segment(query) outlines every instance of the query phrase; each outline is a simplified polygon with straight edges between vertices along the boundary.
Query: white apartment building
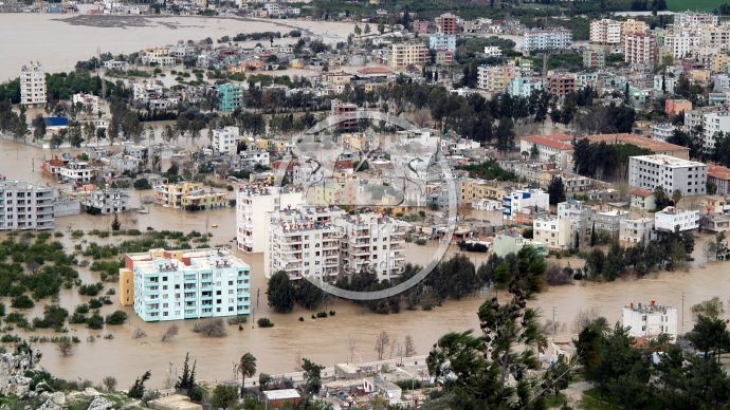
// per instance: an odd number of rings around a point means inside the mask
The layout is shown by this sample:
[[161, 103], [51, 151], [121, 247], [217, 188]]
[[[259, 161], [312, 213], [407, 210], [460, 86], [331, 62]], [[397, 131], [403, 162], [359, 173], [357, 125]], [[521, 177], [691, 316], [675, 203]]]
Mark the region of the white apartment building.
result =
[[625, 61], [633, 65], [642, 66], [653, 66], [655, 62], [657, 52], [656, 39], [653, 34], [643, 33], [631, 33], [626, 35], [623, 45], [624, 57]]
[[556, 249], [563, 250], [573, 247], [575, 243], [575, 233], [579, 222], [574, 220], [566, 219], [553, 218], [551, 219], [535, 219], [533, 222], [533, 241], [543, 243], [550, 249]]
[[239, 128], [234, 126], [226, 126], [225, 128], [213, 130], [212, 146], [215, 151], [222, 155], [229, 154], [236, 154], [238, 144], [242, 139]]
[[702, 37], [695, 35], [690, 35], [686, 33], [679, 33], [677, 34], [671, 34], [664, 36], [663, 53], [664, 54], [672, 55], [674, 59], [680, 59], [691, 55], [699, 46], [700, 48]]
[[657, 123], [651, 125], [650, 130], [651, 134], [651, 138], [658, 141], [666, 142], [667, 139], [673, 136], [676, 129], [676, 127], [669, 123]]
[[[245, 262], [230, 255], [228, 250], [210, 250], [174, 251], [154, 250], [146, 253], [125, 255], [125, 268], [120, 270], [120, 298], [129, 289], [132, 296], [135, 313], [145, 321], [160, 321], [243, 315], [250, 314], [250, 268]], [[125, 296], [122, 304], [129, 304]]]
[[241, 151], [238, 155], [240, 163], [247, 166], [252, 166], [259, 165], [267, 167], [271, 165], [270, 157], [270, 153], [267, 151], [249, 150]]
[[584, 203], [585, 202], [573, 199], [567, 200], [569, 201], [559, 203], [557, 207], [557, 213], [558, 219], [562, 219], [576, 221], [580, 221], [583, 211]]
[[590, 30], [589, 41], [592, 43], [604, 45], [615, 45], [620, 44], [621, 38], [621, 22], [609, 19], [603, 19], [599, 20], [595, 20], [590, 22]]
[[658, 155], [632, 156], [629, 161], [629, 186], [647, 189], [652, 191], [661, 185], [668, 196], [676, 190], [680, 190], [683, 196], [703, 195], [706, 193], [707, 165], [666, 155], [656, 154]]
[[497, 46], [485, 46], [484, 48], [484, 52], [485, 56], [490, 57], [497, 57], [502, 56], [502, 52], [500, 48]]
[[654, 218], [644, 217], [645, 218], [629, 219], [623, 219], [618, 223], [620, 224], [619, 231], [619, 240], [623, 242], [634, 243], [651, 241], [654, 237]]
[[503, 218], [507, 220], [516, 220], [520, 214], [531, 213], [533, 214], [541, 210], [547, 210], [549, 207], [549, 195], [541, 189], [526, 189], [513, 191], [508, 195], [503, 198]]
[[237, 230], [236, 234], [238, 249], [245, 252], [256, 253], [264, 252], [269, 249], [270, 214], [281, 209], [293, 208], [303, 203], [303, 192], [289, 190], [285, 188], [271, 187], [245, 186], [239, 189], [237, 196], [236, 211]]
[[453, 52], [456, 50], [456, 35], [450, 35], [439, 33], [434, 34], [430, 35], [429, 40], [429, 49], [434, 50], [447, 50]]
[[513, 79], [521, 77], [528, 70], [515, 66], [501, 65], [503, 66], [479, 66], [477, 69], [477, 83], [478, 88], [494, 93], [503, 93], [507, 91], [510, 81]]
[[419, 67], [427, 63], [430, 57], [429, 58], [428, 48], [422, 43], [395, 43], [391, 45], [388, 64], [391, 68], [400, 69], [406, 68], [409, 65], [413, 65]]
[[10, 181], [2, 180], [0, 184], [0, 230], [27, 230], [32, 229], [37, 230], [50, 229], [54, 228], [54, 202], [53, 191], [52, 187], [39, 186], [17, 181]]
[[129, 69], [129, 64], [127, 61], [109, 60], [104, 62], [104, 66], [107, 70], [126, 71]]
[[561, 28], [539, 30], [535, 29], [526, 31], [523, 36], [524, 44], [524, 50], [528, 52], [539, 50], [566, 50], [572, 48], [572, 32]]
[[633, 303], [623, 308], [622, 321], [623, 327], [630, 327], [629, 334], [633, 337], [646, 337], [650, 338], [658, 336], [663, 333], [671, 336], [672, 340], [676, 342], [677, 332], [677, 311], [676, 307], [664, 306], [657, 305], [653, 300], [650, 304]]
[[718, 23], [718, 16], [716, 15], [705, 13], [687, 12], [674, 14], [674, 25], [675, 29], [681, 26], [692, 26], [705, 25], [716, 26]]
[[72, 102], [75, 108], [79, 103], [83, 111], [89, 114], [97, 115], [99, 108], [99, 97], [89, 94], [80, 93], [72, 95]]
[[45, 73], [39, 63], [31, 63], [30, 66], [23, 66], [21, 72], [19, 80], [20, 82], [21, 105], [34, 106], [44, 106], [47, 101], [47, 95]]
[[730, 116], [727, 111], [723, 110], [722, 111], [712, 112], [707, 112], [702, 114], [703, 138], [703, 148], [709, 152], [714, 149], [715, 145], [716, 134], [720, 132], [730, 132]]
[[340, 258], [343, 234], [342, 228], [333, 224], [333, 219], [341, 217], [346, 212], [336, 207], [326, 207], [301, 206], [278, 211], [271, 214], [270, 244], [265, 256], [266, 275], [267, 279], [279, 271], [286, 271], [291, 280], [297, 280], [307, 277], [314, 277], [320, 279], [338, 276], [341, 271]]
[[673, 232], [677, 229], [681, 232], [699, 229], [700, 210], [681, 210], [670, 206], [654, 214], [655, 218], [654, 224], [657, 231]]
[[353, 274], [366, 270], [377, 275], [379, 280], [392, 279], [400, 275], [405, 264], [405, 235], [408, 224], [381, 214], [370, 213], [352, 216], [346, 215], [332, 222], [339, 227], [343, 234], [341, 245], [341, 261], [342, 271], [347, 274]]
[[108, 189], [97, 189], [88, 193], [87, 197], [82, 202], [83, 209], [88, 213], [96, 215], [100, 214], [102, 215], [120, 213], [129, 210], [129, 203], [130, 197], [129, 190], [125, 189]]

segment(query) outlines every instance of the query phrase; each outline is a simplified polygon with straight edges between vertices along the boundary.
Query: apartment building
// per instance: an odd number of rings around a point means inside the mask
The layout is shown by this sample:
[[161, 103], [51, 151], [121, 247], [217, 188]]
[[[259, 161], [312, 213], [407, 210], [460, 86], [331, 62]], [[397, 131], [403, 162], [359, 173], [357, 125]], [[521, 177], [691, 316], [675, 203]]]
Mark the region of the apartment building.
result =
[[513, 191], [502, 199], [503, 205], [503, 219], [513, 221], [532, 221], [536, 215], [549, 209], [549, 195], [541, 189], [530, 189], [518, 190]]
[[550, 29], [534, 29], [528, 30], [523, 34], [524, 48], [525, 51], [530, 52], [540, 50], [569, 50], [572, 46], [572, 32], [562, 28], [554, 28]]
[[651, 138], [658, 141], [666, 142], [667, 139], [673, 136], [676, 129], [676, 127], [670, 123], [656, 123], [652, 124], [650, 128]]
[[297, 206], [293, 208], [283, 209], [270, 214], [270, 233], [269, 248], [265, 255], [266, 277], [270, 277], [278, 271], [285, 271], [291, 280], [297, 280], [308, 277], [323, 279], [335, 277], [341, 273], [340, 257], [342, 244], [343, 232], [341, 227], [333, 224], [333, 220], [343, 216], [346, 212], [336, 207]]
[[717, 26], [719, 21], [717, 15], [706, 13], [697, 13], [688, 11], [683, 13], [678, 13], [674, 15], [674, 25], [675, 31], [678, 27], [687, 26], [689, 27], [702, 25]]
[[700, 211], [696, 209], [692, 210], [681, 210], [671, 206], [653, 214], [655, 218], [654, 223], [656, 231], [673, 232], [677, 231], [681, 232], [690, 231], [699, 229]]
[[96, 189], [88, 193], [82, 204], [83, 209], [90, 214], [95, 215], [101, 215], [121, 213], [129, 210], [130, 204], [129, 205], [130, 197], [129, 190], [123, 189], [106, 188], [104, 189]]
[[623, 308], [622, 319], [622, 326], [629, 329], [629, 335], [638, 338], [652, 338], [664, 334], [669, 335], [672, 341], [676, 341], [677, 335], [677, 307], [661, 306], [652, 301], [649, 304], [633, 303]]
[[682, 112], [686, 112], [691, 111], [693, 107], [691, 102], [687, 100], [681, 99], [667, 99], [665, 102], [665, 113], [668, 115], [676, 115]]
[[716, 195], [727, 195], [730, 191], [730, 168], [725, 167], [716, 165], [710, 165], [708, 168], [708, 183], [713, 183], [716, 188]]
[[684, 196], [704, 195], [706, 193], [707, 165], [701, 163], [664, 155], [647, 155], [643, 156], [634, 156], [629, 158], [629, 186], [648, 189], [652, 191], [660, 185], [668, 195], [678, 189]]
[[690, 35], [686, 33], [681, 33], [677, 34], [664, 35], [663, 54], [670, 55], [675, 59], [681, 59], [691, 55], [701, 44], [701, 37], [696, 35]]
[[583, 68], [605, 68], [605, 52], [602, 50], [587, 49], [583, 51]]
[[625, 219], [629, 216], [629, 212], [618, 209], [603, 209], [603, 207], [584, 207], [581, 217], [580, 227], [580, 242], [581, 246], [587, 246], [590, 242], [593, 232], [599, 233], [605, 232], [614, 238], [618, 237], [620, 230], [620, 224], [621, 220]]
[[82, 111], [88, 114], [96, 115], [99, 111], [99, 97], [94, 95], [81, 93], [77, 93], [72, 96], [72, 104], [76, 107], [80, 104]]
[[575, 88], [576, 79], [575, 75], [571, 73], [555, 73], [547, 76], [547, 89], [549, 93], [554, 95], [563, 96], [571, 93], [575, 91], [576, 87]]
[[20, 81], [20, 105], [41, 107], [45, 105], [47, 101], [47, 94], [45, 74], [40, 64], [31, 62], [31, 65], [24, 65], [21, 69], [19, 81]]
[[573, 137], [568, 135], [535, 135], [520, 138], [520, 150], [530, 153], [535, 149], [538, 151], [538, 160], [541, 162], [553, 162], [564, 169], [570, 169], [574, 166], [572, 157], [573, 151], [573, 147], [572, 143]]
[[391, 68], [398, 69], [403, 69], [410, 65], [413, 65], [419, 67], [428, 63], [429, 59], [428, 48], [423, 43], [417, 42], [419, 43], [395, 43], [391, 45], [388, 64]]
[[619, 241], [630, 243], [648, 242], [654, 239], [655, 236], [654, 231], [654, 218], [646, 217], [633, 219], [622, 219], [620, 222]]
[[429, 35], [429, 49], [434, 50], [446, 50], [454, 52], [456, 48], [456, 35], [449, 35], [441, 33]]
[[569, 219], [551, 218], [538, 218], [533, 221], [533, 241], [543, 243], [550, 249], [555, 249], [562, 250], [574, 247], [576, 242], [575, 239], [575, 233], [578, 228], [579, 222]]
[[583, 211], [585, 202], [573, 199], [568, 200], [557, 205], [557, 215], [558, 219], [563, 219], [576, 221], [580, 221]]
[[545, 82], [542, 77], [530, 76], [528, 77], [518, 77], [510, 79], [507, 88], [507, 93], [514, 97], [518, 97], [529, 98], [534, 92], [541, 91], [545, 88]]
[[270, 153], [266, 151], [252, 150], [248, 150], [242, 151], [237, 156], [239, 164], [249, 167], [254, 167], [257, 165], [269, 167], [271, 164]]
[[334, 224], [340, 228], [343, 235], [341, 242], [341, 264], [343, 273], [352, 274], [366, 270], [377, 275], [379, 280], [392, 279], [399, 276], [405, 264], [405, 235], [408, 224], [381, 214], [369, 213], [351, 216], [346, 215], [333, 221]]
[[236, 234], [238, 250], [251, 253], [260, 253], [269, 250], [271, 223], [271, 213], [284, 209], [295, 208], [304, 202], [303, 193], [283, 187], [258, 186], [254, 185], [240, 188], [237, 193], [236, 204]]
[[621, 38], [621, 22], [609, 19], [603, 19], [599, 20], [595, 20], [590, 22], [590, 29], [589, 40], [591, 43], [603, 45], [615, 45], [620, 44]]
[[730, 46], [730, 26], [726, 25], [711, 27], [701, 31], [700, 34], [702, 37], [702, 44], [712, 50], [719, 51], [727, 51]]
[[436, 18], [436, 23], [439, 29], [440, 33], [447, 35], [453, 35], [457, 34], [458, 26], [458, 17], [450, 13], [446, 13]]
[[40, 186], [17, 181], [1, 180], [0, 185], [0, 230], [39, 230], [52, 229], [54, 225], [54, 196], [52, 187]]
[[640, 33], [645, 33], [649, 31], [649, 26], [644, 21], [640, 20], [630, 19], [621, 22], [621, 44], [624, 44], [626, 37], [631, 34]]
[[730, 115], [728, 115], [728, 111], [721, 109], [720, 111], [710, 112], [706, 112], [702, 114], [702, 137], [703, 141], [702, 146], [706, 151], [711, 152], [715, 146], [716, 134], [722, 132], [730, 132]]
[[43, 173], [58, 180], [76, 185], [90, 182], [96, 177], [98, 170], [94, 167], [90, 166], [87, 162], [81, 162], [55, 157], [44, 162], [41, 166]]
[[632, 208], [644, 210], [651, 211], [655, 210], [656, 204], [656, 200], [655, 191], [647, 189], [637, 188], [633, 188], [630, 193], [630, 207]]
[[489, 181], [478, 179], [468, 178], [461, 181], [458, 199], [460, 203], [474, 203], [486, 200], [497, 200], [501, 201], [509, 192], [507, 188], [495, 181]]
[[221, 155], [232, 154], [236, 154], [238, 146], [238, 144], [242, 139], [239, 128], [234, 126], [228, 126], [221, 129], [213, 130], [213, 134], [212, 143], [213, 149]]
[[358, 128], [359, 122], [356, 116], [358, 108], [356, 104], [344, 102], [338, 99], [333, 99], [331, 102], [331, 110], [330, 108], [331, 117], [337, 120], [337, 129], [342, 132], [351, 131]]
[[478, 84], [478, 88], [485, 90], [492, 93], [502, 93], [507, 92], [509, 83], [513, 79], [521, 77], [526, 71], [522, 67], [503, 65], [501, 66], [480, 66], [477, 68], [478, 72], [478, 76], [477, 80]]
[[657, 50], [656, 39], [653, 34], [645, 33], [631, 33], [627, 35], [623, 44], [624, 57], [625, 61], [636, 66], [651, 67], [656, 63]]
[[219, 191], [209, 187], [205, 187], [202, 183], [183, 182], [178, 184], [162, 184], [155, 187], [155, 200], [156, 204], [166, 207], [181, 208], [186, 210], [193, 211], [224, 207], [228, 205], [228, 201], [225, 192]]
[[119, 270], [119, 292], [120, 303], [124, 306], [133, 306], [136, 314], [142, 319], [147, 322], [243, 315], [249, 315], [251, 310], [250, 291], [250, 268], [245, 262], [232, 256], [229, 251], [221, 249], [195, 250], [188, 251], [156, 249], [149, 252], [125, 255], [125, 266]]
[[219, 104], [219, 110], [223, 112], [232, 112], [239, 108], [243, 108], [243, 88], [240, 84], [228, 83], [218, 85], [217, 89]]

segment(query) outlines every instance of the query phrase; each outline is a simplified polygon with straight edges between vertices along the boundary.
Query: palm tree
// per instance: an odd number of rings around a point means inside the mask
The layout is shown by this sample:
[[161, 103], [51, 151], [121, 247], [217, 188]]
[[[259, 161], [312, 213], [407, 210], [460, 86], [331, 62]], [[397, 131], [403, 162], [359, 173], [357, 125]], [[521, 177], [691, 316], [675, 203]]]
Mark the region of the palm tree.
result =
[[241, 356], [238, 367], [238, 370], [242, 377], [241, 396], [243, 397], [245, 386], [245, 377], [253, 377], [256, 373], [256, 358], [250, 353], [246, 353]]

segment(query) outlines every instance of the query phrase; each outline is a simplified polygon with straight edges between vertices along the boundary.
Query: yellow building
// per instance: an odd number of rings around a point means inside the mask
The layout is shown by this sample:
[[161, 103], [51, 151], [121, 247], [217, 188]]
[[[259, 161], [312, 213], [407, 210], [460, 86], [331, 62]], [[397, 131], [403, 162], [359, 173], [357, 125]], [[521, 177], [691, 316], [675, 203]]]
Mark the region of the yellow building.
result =
[[710, 79], [710, 71], [703, 69], [694, 69], [691, 73], [691, 82], [696, 82], [701, 84], [705, 84], [709, 83]]
[[118, 287], [119, 302], [123, 306], [132, 306], [134, 303], [134, 291], [133, 272], [131, 268], [124, 267], [119, 270]]
[[712, 73], [728, 73], [728, 66], [729, 56], [725, 54], [714, 54], [710, 60], [710, 68]]
[[342, 145], [344, 149], [354, 151], [366, 151], [372, 149], [371, 139], [364, 134], [346, 134], [341, 137], [342, 141]]
[[410, 65], [421, 66], [429, 61], [429, 57], [428, 49], [424, 43], [393, 43], [391, 47], [389, 58], [389, 66], [396, 69], [405, 68]]
[[461, 182], [461, 201], [465, 203], [470, 203], [488, 199], [501, 201], [503, 197], [507, 196], [510, 192], [508, 188], [497, 182], [474, 179], [467, 179]]
[[212, 188], [207, 188], [201, 183], [184, 182], [179, 184], [165, 184], [155, 187], [155, 195], [156, 203], [163, 206], [177, 208], [183, 208], [187, 210], [197, 210], [223, 207], [227, 205], [226, 193], [217, 191]]

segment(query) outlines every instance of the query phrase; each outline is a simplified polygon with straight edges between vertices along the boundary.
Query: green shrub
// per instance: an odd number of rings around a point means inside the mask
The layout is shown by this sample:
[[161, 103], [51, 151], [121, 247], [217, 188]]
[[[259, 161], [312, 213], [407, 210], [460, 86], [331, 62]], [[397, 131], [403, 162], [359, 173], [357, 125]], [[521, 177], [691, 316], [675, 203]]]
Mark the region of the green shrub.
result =
[[126, 313], [122, 311], [118, 310], [106, 317], [106, 324], [109, 325], [120, 325], [124, 323], [127, 319], [128, 317]]
[[258, 326], [262, 328], [267, 328], [274, 327], [274, 324], [270, 319], [266, 318], [261, 318], [257, 320], [257, 322]]
[[11, 307], [18, 309], [29, 309], [34, 308], [35, 304], [31, 298], [26, 295], [22, 294], [13, 298], [11, 303]]

